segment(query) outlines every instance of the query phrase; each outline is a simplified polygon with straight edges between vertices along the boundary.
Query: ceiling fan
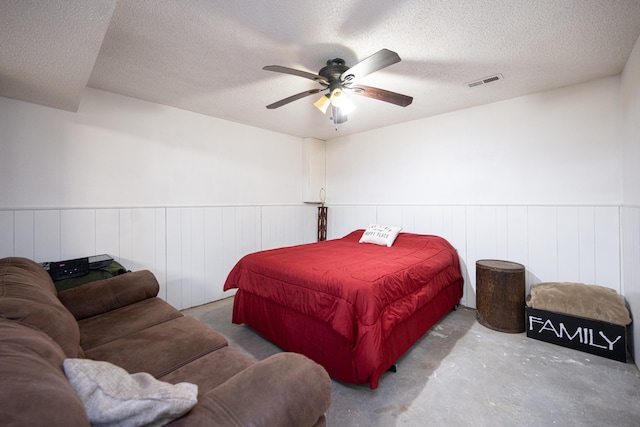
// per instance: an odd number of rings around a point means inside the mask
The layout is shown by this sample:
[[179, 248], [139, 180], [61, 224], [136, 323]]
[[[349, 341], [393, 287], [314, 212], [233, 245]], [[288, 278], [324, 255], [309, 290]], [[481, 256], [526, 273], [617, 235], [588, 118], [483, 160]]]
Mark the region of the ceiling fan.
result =
[[404, 107], [412, 103], [412, 97], [374, 87], [366, 86], [357, 83], [365, 76], [401, 61], [397, 53], [387, 49], [382, 49], [351, 67], [346, 66], [344, 59], [338, 58], [328, 60], [325, 67], [321, 68], [317, 74], [276, 65], [263, 66], [264, 70], [278, 72], [302, 77], [318, 82], [321, 87], [296, 94], [266, 106], [269, 109], [275, 109], [299, 99], [322, 92], [327, 91], [314, 105], [325, 114], [330, 105], [331, 107], [333, 124], [344, 123], [347, 119], [347, 115], [355, 107], [344, 93], [348, 90], [354, 94], [387, 102]]

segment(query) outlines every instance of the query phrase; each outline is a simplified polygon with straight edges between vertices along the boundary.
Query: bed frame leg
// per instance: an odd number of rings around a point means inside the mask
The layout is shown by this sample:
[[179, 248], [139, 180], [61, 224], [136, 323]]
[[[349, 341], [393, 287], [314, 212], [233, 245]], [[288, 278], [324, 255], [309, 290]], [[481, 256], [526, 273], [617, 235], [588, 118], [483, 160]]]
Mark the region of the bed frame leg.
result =
[[391, 372], [396, 373], [397, 371], [397, 363], [392, 364], [388, 369], [388, 372]]
[[458, 307], [458, 304], [454, 305], [454, 306], [452, 310], [453, 311], [457, 311]]

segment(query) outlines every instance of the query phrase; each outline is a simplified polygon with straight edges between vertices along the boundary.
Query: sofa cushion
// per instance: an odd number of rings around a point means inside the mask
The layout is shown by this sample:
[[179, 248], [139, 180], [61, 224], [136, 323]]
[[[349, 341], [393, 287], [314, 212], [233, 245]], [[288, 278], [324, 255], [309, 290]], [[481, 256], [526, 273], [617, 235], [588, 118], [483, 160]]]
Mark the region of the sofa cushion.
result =
[[32, 326], [44, 332], [56, 342], [62, 349], [67, 357], [78, 357], [81, 353], [79, 346], [80, 338], [79, 328], [75, 319], [57, 298], [57, 292], [49, 275], [41, 266], [34, 262], [25, 258], [12, 257], [0, 259], [0, 317], [21, 322]]
[[175, 421], [172, 426], [191, 426], [195, 425], [232, 426], [267, 425], [274, 426], [298, 426], [325, 425], [322, 414], [326, 412], [331, 402], [332, 382], [325, 369], [301, 354], [283, 352], [271, 356], [243, 370], [218, 387], [200, 396], [198, 405], [186, 416]]
[[64, 374], [62, 366], [65, 356], [60, 347], [48, 336], [42, 332], [27, 325], [0, 318], [0, 412], [3, 425], [28, 426], [43, 425], [69, 427], [90, 425], [81, 400], [69, 383]]
[[91, 349], [85, 350], [85, 356], [90, 359], [107, 361], [121, 367], [130, 373], [147, 372], [158, 378], [167, 374], [211, 352], [227, 346], [227, 341], [223, 336], [193, 318], [184, 316], [145, 329]]
[[78, 320], [94, 316], [129, 305], [148, 298], [156, 297], [159, 291], [159, 285], [154, 275], [149, 270], [141, 270], [120, 275], [115, 277], [86, 284], [80, 287], [60, 291], [57, 296], [62, 303], [74, 316]]
[[123, 369], [107, 362], [78, 359], [65, 359], [64, 364], [64, 371], [72, 386], [80, 396], [92, 425], [109, 426], [161, 426], [183, 415], [197, 404], [198, 386], [184, 382], [175, 385], [157, 380], [147, 373], [130, 374]]
[[81, 346], [85, 351], [137, 332], [152, 326], [183, 316], [180, 312], [162, 300], [154, 297], [143, 300], [103, 314], [78, 321], [81, 337]]
[[199, 395], [205, 394], [209, 391], [217, 387], [238, 373], [254, 364], [254, 362], [237, 349], [227, 346], [215, 351], [207, 354], [159, 378], [160, 380], [175, 384], [182, 382], [190, 382], [198, 385]]

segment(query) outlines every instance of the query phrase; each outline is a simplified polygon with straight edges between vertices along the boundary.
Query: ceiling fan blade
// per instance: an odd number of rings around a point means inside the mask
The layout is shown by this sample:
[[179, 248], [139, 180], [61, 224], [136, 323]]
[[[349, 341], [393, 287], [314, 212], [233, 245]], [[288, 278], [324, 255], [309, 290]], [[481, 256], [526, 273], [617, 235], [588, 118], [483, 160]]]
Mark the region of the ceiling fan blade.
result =
[[289, 103], [302, 98], [318, 93], [325, 89], [314, 89], [306, 91], [288, 97], [276, 102], [266, 106], [267, 109], [273, 109], [278, 108]]
[[378, 88], [367, 86], [361, 85], [352, 88], [352, 92], [357, 95], [371, 98], [387, 102], [404, 107], [408, 106], [412, 103], [413, 99], [412, 97]]
[[397, 53], [387, 49], [381, 49], [381, 50], [366, 58], [345, 71], [340, 77], [341, 80], [345, 82], [352, 82], [374, 72], [401, 61], [400, 57]]
[[305, 78], [319, 82], [323, 82], [327, 83], [326, 79], [319, 75], [304, 71], [294, 69], [282, 66], [274, 65], [270, 65], [268, 66], [264, 66], [263, 69], [264, 70], [276, 72], [293, 75]]

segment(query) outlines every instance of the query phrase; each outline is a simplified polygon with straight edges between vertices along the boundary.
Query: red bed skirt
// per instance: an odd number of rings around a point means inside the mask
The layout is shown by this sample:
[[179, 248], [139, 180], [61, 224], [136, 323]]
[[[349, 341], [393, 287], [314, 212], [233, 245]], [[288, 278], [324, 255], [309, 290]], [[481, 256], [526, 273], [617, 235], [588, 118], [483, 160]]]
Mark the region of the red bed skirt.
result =
[[[382, 344], [382, 355], [369, 355], [355, 354], [351, 343], [325, 323], [253, 294], [239, 289], [235, 297], [233, 311], [233, 323], [245, 324], [284, 350], [304, 354], [324, 367], [332, 377], [340, 381], [355, 384], [369, 384], [371, 389], [377, 388], [380, 377], [419, 339], [435, 324], [458, 304], [462, 296], [462, 279], [443, 288], [433, 299], [417, 310], [403, 322], [397, 325]], [[373, 369], [363, 367], [369, 366], [375, 361]]]

